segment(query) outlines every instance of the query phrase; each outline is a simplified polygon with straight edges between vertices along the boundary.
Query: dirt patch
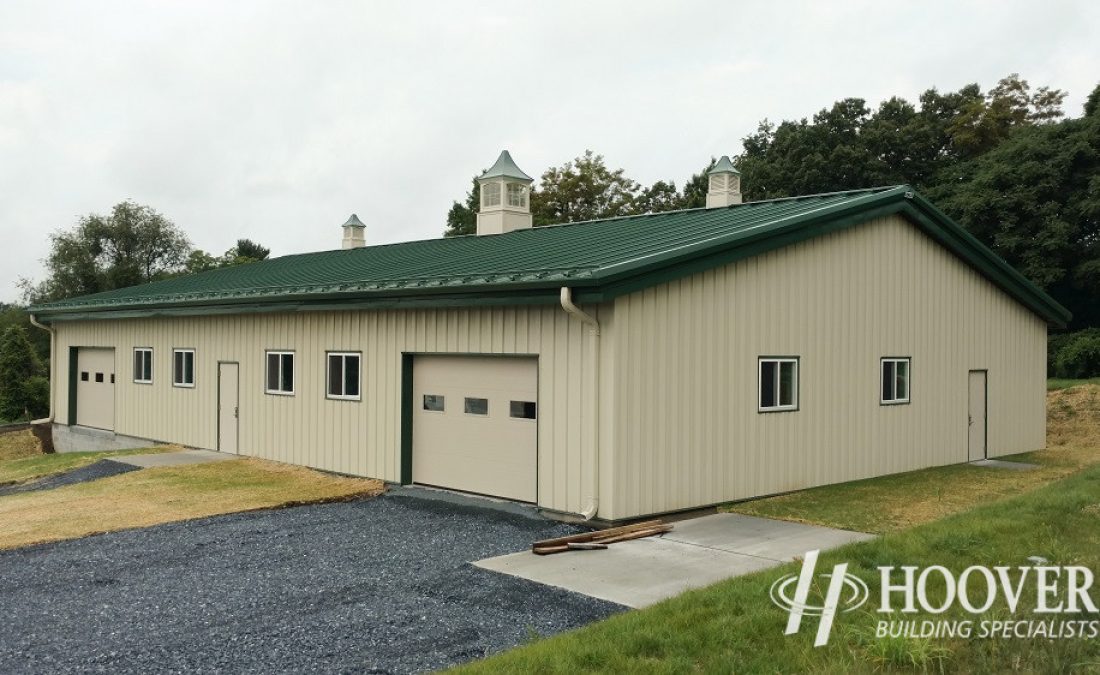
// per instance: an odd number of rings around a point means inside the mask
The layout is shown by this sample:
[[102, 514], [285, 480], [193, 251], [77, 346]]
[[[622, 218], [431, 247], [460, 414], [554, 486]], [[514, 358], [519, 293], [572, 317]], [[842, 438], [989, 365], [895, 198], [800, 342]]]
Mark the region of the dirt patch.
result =
[[0, 433], [0, 461], [22, 458], [41, 454], [41, 445], [30, 429], [22, 429], [22, 430]]

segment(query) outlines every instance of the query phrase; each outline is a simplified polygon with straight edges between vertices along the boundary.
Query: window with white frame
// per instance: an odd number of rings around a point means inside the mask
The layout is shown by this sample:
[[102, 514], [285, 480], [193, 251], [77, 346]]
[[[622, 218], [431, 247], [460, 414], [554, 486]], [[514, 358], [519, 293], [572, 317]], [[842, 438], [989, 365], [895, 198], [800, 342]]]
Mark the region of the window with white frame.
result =
[[507, 184], [507, 204], [511, 207], [518, 207], [523, 208], [527, 206], [527, 187], [520, 183], [511, 182]]
[[795, 357], [759, 357], [759, 401], [758, 408], [760, 412], [783, 411], [792, 411], [798, 409], [799, 369], [799, 359]]
[[482, 206], [496, 206], [501, 204], [501, 184], [496, 182], [490, 182], [480, 185], [481, 192]]
[[910, 403], [910, 357], [884, 357], [881, 361], [881, 395], [880, 402], [885, 405]]
[[279, 395], [293, 395], [295, 391], [294, 386], [294, 352], [286, 351], [266, 351], [266, 376], [265, 393]]
[[195, 349], [173, 349], [173, 386], [191, 388], [195, 386]]
[[360, 369], [361, 355], [357, 352], [327, 352], [327, 397], [332, 399], [345, 400], [360, 400]]
[[152, 366], [153, 352], [152, 348], [134, 348], [134, 361], [133, 382], [141, 384], [152, 384], [153, 380], [153, 371]]

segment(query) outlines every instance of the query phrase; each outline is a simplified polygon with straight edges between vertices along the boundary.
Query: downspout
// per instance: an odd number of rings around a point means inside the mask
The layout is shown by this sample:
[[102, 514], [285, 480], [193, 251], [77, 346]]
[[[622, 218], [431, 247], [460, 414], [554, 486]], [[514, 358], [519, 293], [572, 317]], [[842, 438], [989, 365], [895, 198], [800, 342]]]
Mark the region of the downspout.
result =
[[49, 333], [50, 337], [50, 352], [49, 377], [50, 385], [49, 408], [48, 417], [41, 419], [31, 421], [30, 425], [52, 424], [54, 417], [54, 397], [55, 393], [54, 382], [54, 375], [56, 371], [57, 365], [55, 350], [55, 343], [56, 335], [55, 330], [38, 322], [33, 314], [29, 314], [29, 320], [30, 324]]
[[590, 348], [592, 356], [590, 370], [592, 399], [592, 432], [590, 442], [591, 452], [590, 487], [588, 505], [580, 512], [585, 520], [591, 520], [598, 512], [599, 498], [600, 385], [600, 325], [596, 319], [579, 308], [573, 303], [571, 288], [563, 286], [560, 291], [560, 303], [564, 311], [589, 326]]

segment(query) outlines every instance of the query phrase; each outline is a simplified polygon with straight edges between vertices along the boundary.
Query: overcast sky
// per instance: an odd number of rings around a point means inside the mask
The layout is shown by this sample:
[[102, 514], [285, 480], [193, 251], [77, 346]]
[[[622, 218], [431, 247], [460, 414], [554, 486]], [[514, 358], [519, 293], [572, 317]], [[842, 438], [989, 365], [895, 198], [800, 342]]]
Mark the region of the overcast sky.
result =
[[806, 117], [841, 97], [860, 96], [874, 104], [894, 94], [913, 99], [928, 86], [950, 91], [972, 81], [987, 88], [1009, 72], [1069, 91], [1065, 110], [1075, 117], [1100, 75], [1100, 2], [1021, 3], [745, 2], [363, 2], [64, 2], [3, 0], [0, 14], [0, 302], [17, 299], [16, 279], [40, 276], [49, 233], [128, 198], [153, 206], [185, 230], [198, 248], [220, 254], [242, 236], [258, 240], [278, 255], [339, 247], [340, 224], [354, 211], [366, 224], [369, 244], [439, 236], [450, 204], [467, 190], [470, 178], [508, 147], [519, 166], [534, 176], [591, 148], [641, 183], [671, 178], [679, 185], [713, 155], [736, 153], [760, 120]]

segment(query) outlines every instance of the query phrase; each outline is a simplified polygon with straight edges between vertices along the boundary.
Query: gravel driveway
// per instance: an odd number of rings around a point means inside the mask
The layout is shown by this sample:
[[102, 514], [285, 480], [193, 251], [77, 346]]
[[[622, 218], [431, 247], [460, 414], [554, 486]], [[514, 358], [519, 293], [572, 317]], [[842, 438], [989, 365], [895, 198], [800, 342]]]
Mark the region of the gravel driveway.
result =
[[406, 496], [386, 496], [369, 500], [226, 516], [99, 536], [0, 553], [0, 672], [89, 671], [131, 672], [196, 671], [267, 672], [415, 672], [453, 665], [609, 616], [623, 607], [473, 567], [467, 562], [524, 548], [537, 539], [572, 533], [571, 527], [509, 513]]

